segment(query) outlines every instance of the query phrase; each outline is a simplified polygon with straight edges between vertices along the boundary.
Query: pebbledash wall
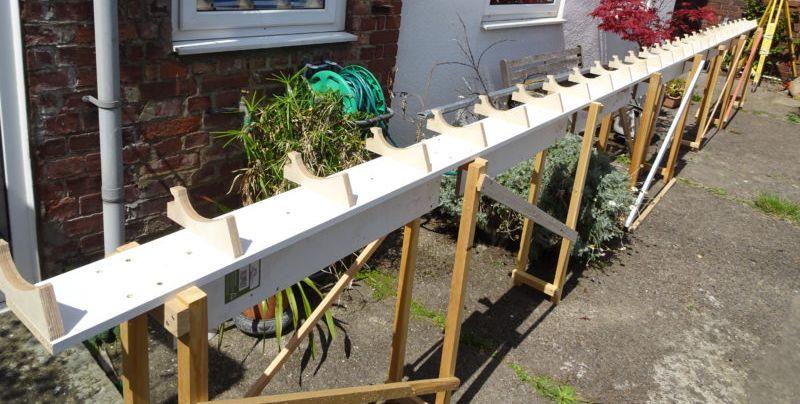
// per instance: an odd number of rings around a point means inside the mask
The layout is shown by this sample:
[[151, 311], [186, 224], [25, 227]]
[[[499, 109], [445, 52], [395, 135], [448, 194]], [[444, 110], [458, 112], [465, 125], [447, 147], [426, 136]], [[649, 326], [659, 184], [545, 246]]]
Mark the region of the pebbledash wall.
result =
[[[391, 135], [403, 144], [414, 143], [420, 122], [415, 118], [417, 112], [450, 103], [481, 88], [470, 69], [462, 65], [466, 60], [459, 47], [459, 43], [466, 44], [466, 37], [476, 58], [484, 52], [480, 67], [481, 75], [485, 80], [489, 91], [501, 88], [500, 60], [559, 51], [581, 45], [583, 54], [583, 62], [587, 66], [595, 60], [606, 61], [613, 55], [624, 55], [626, 51], [637, 47], [635, 43], [622, 40], [614, 34], [604, 32], [597, 29], [598, 21], [588, 15], [598, 4], [600, 0], [563, 0], [563, 8], [558, 18], [531, 20], [532, 25], [486, 29], [483, 24], [487, 0], [439, 0], [434, 2], [405, 2], [402, 13], [403, 22], [400, 31], [398, 62], [394, 87], [395, 97], [393, 107], [397, 113], [390, 123]], [[662, 16], [666, 17], [674, 8], [675, 0], [665, 0], [659, 3]]]
[[[145, 241], [176, 228], [165, 216], [169, 188], [176, 185], [186, 186], [196, 202], [205, 196], [232, 205], [237, 204], [236, 197], [226, 195], [236, 171], [243, 163], [241, 151], [226, 147], [213, 133], [241, 125], [241, 116], [236, 113], [226, 113], [224, 109], [238, 106], [242, 89], [271, 90], [270, 76], [278, 72], [292, 72], [304, 64], [329, 58], [345, 64], [360, 63], [372, 70], [385, 86], [390, 86], [396, 59], [402, 1], [347, 0], [346, 31], [358, 35], [358, 41], [348, 43], [183, 56], [172, 53], [170, 0], [125, 0], [119, 2], [121, 79], [127, 240]], [[39, 246], [42, 278], [46, 278], [98, 258], [103, 254], [97, 109], [81, 101], [82, 96], [95, 94], [95, 59], [91, 0], [21, 0], [29, 107], [30, 136], [39, 218]], [[207, 204], [200, 210], [209, 213], [214, 210]]]

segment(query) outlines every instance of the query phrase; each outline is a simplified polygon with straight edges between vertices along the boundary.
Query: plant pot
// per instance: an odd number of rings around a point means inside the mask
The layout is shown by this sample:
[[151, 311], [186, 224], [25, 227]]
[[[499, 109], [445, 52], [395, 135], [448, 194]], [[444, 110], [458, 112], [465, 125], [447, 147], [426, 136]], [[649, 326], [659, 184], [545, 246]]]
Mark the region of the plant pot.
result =
[[667, 95], [669, 96], [666, 96], [663, 103], [663, 107], [670, 109], [674, 109], [678, 107], [680, 105], [681, 99], [680, 97], [674, 97]]
[[[276, 335], [275, 318], [275, 296], [268, 298], [267, 309], [263, 310], [259, 305], [254, 306], [237, 315], [234, 319], [234, 323], [239, 330], [248, 335], [255, 337], [273, 337]], [[281, 320], [282, 324], [282, 330], [284, 333], [291, 330], [292, 325], [291, 312], [284, 310]]]

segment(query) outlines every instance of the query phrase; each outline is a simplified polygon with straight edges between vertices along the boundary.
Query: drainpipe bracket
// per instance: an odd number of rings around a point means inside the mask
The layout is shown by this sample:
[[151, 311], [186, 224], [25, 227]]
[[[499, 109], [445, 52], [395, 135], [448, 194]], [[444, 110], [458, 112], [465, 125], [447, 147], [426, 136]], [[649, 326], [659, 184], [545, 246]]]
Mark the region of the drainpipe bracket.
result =
[[124, 188], [101, 188], [101, 201], [108, 203], [124, 203]]
[[103, 109], [116, 109], [120, 107], [121, 103], [119, 100], [111, 101], [100, 100], [92, 96], [87, 95], [82, 97], [82, 101], [93, 104], [97, 107]]

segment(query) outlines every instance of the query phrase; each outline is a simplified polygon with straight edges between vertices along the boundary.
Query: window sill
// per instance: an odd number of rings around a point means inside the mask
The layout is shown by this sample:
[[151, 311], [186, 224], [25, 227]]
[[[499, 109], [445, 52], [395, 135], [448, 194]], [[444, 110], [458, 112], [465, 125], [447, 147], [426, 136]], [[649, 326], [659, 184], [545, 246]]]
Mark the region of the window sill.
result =
[[549, 18], [542, 18], [518, 20], [482, 22], [481, 26], [482, 30], [486, 31], [495, 30], [528, 27], [542, 26], [563, 24], [566, 20], [560, 17], [551, 17]]
[[199, 40], [173, 41], [173, 51], [181, 55], [187, 55], [209, 53], [273, 48], [347, 42], [356, 41], [358, 36], [345, 32], [323, 32], [321, 33], [311, 33], [278, 35], [219, 39]]

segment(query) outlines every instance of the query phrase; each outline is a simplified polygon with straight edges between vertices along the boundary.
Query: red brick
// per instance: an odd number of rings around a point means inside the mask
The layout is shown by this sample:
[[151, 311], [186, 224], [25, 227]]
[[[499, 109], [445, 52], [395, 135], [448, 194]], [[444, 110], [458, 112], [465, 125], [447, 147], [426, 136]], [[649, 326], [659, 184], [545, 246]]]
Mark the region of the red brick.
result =
[[74, 42], [80, 44], [94, 44], [94, 27], [91, 25], [78, 25], [75, 31]]
[[186, 79], [184, 80], [149, 83], [144, 83], [139, 86], [140, 92], [143, 100], [155, 100], [168, 98], [178, 96], [187, 96], [193, 94], [196, 89], [193, 79]]
[[87, 173], [100, 173], [100, 152], [96, 153], [86, 154], [84, 158], [85, 162], [85, 169]]
[[57, 57], [59, 65], [82, 66], [95, 66], [95, 55], [94, 48], [85, 46], [66, 46], [57, 48]]
[[44, 208], [45, 210], [45, 218], [49, 220], [58, 221], [62, 221], [78, 216], [78, 204], [75, 198], [71, 197], [63, 197], [62, 199], [47, 201]]
[[49, 67], [54, 64], [55, 59], [52, 54], [51, 49], [43, 47], [35, 48], [26, 50], [26, 64], [28, 69], [33, 70]]
[[150, 146], [145, 143], [139, 143], [137, 144], [130, 144], [123, 147], [123, 162], [126, 164], [130, 164], [141, 161], [149, 156], [150, 150]]
[[399, 35], [399, 30], [383, 30], [381, 31], [377, 31], [370, 33], [370, 44], [382, 44], [397, 43]]
[[65, 158], [50, 161], [45, 164], [46, 174], [47, 178], [52, 179], [56, 179], [68, 177], [76, 175], [83, 174], [84, 170], [84, 159], [81, 157], [69, 157]]
[[103, 233], [96, 233], [81, 238], [79, 245], [82, 252], [85, 253], [96, 250], [101, 250], [104, 246], [104, 240]]
[[42, 159], [51, 159], [55, 157], [60, 157], [65, 155], [66, 151], [66, 141], [62, 138], [53, 138], [55, 139], [50, 139], [43, 142], [37, 148], [39, 155]]
[[70, 151], [76, 153], [83, 152], [89, 150], [97, 150], [99, 147], [99, 133], [88, 133], [86, 134], [82, 134], [70, 136], [68, 140], [68, 143]]
[[187, 76], [189, 70], [188, 70], [187, 66], [182, 63], [175, 61], [163, 61], [160, 66], [160, 76], [162, 80], [168, 80], [176, 78], [181, 78]]
[[55, 71], [42, 71], [34, 73], [30, 73], [28, 77], [29, 89], [30, 93], [35, 93], [47, 90], [61, 89], [69, 85], [69, 77], [65, 71], [57, 70]]
[[52, 13], [53, 19], [61, 22], [68, 21], [90, 21], [92, 15], [91, 11], [92, 7], [92, 2], [74, 3], [69, 3], [55, 2], [50, 5], [50, 12]]
[[234, 107], [238, 106], [242, 95], [241, 91], [232, 90], [230, 91], [225, 91], [217, 93], [214, 98], [214, 104], [216, 109], [223, 108], [227, 108]]
[[210, 108], [211, 104], [210, 97], [206, 96], [195, 96], [187, 99], [187, 109], [189, 113], [193, 113], [204, 112]]
[[102, 231], [102, 213], [98, 213], [93, 215], [76, 218], [68, 221], [64, 223], [63, 228], [64, 232], [68, 237], [72, 237], [84, 235], [91, 233]]
[[155, 151], [157, 156], [162, 158], [168, 156], [176, 154], [181, 151], [182, 147], [181, 137], [173, 137], [159, 142], [152, 145], [152, 149]]
[[249, 73], [237, 73], [239, 74], [227, 75], [210, 75], [202, 77], [202, 82], [200, 86], [203, 92], [208, 92], [229, 89], [243, 89], [247, 87], [249, 83]]
[[155, 122], [151, 122], [144, 125], [142, 129], [142, 134], [145, 140], [149, 140], [181, 135], [196, 131], [200, 128], [201, 122], [201, 118], [197, 116], [187, 116], [189, 117], [178, 118]]
[[205, 132], [198, 132], [184, 136], [183, 141], [183, 150], [189, 150], [194, 149], [199, 147], [203, 147], [209, 144], [209, 134]]
[[75, 113], [68, 113], [59, 115], [48, 118], [44, 121], [44, 128], [47, 132], [48, 135], [59, 135], [73, 133], [79, 131], [81, 127], [79, 114]]
[[102, 209], [102, 202], [100, 193], [93, 193], [95, 194], [84, 195], [78, 198], [79, 204], [79, 209], [80, 215], [88, 215], [94, 213], [100, 212]]

